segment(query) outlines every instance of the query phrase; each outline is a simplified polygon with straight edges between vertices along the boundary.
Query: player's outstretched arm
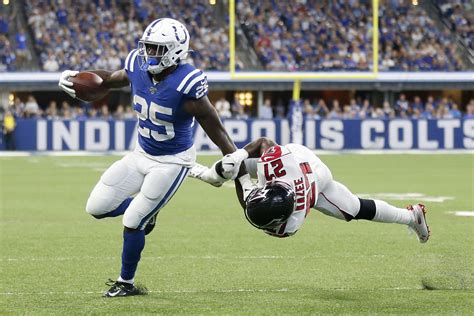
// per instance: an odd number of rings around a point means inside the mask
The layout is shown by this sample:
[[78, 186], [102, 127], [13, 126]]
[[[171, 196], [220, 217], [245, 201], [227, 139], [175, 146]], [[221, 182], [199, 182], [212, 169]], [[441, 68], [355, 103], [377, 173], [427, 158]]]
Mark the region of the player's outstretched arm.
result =
[[193, 115], [210, 138], [220, 149], [223, 155], [225, 155], [234, 152], [236, 148], [233, 142], [227, 133], [214, 107], [210, 102], [207, 96], [204, 96], [196, 100], [189, 100], [185, 105], [185, 109], [189, 114]]
[[129, 80], [125, 69], [120, 69], [122, 70], [113, 71], [97, 70], [89, 71], [96, 74], [103, 79], [103, 81], [102, 86], [109, 89], [114, 88], [119, 88], [124, 87], [129, 85]]
[[[100, 70], [88, 71], [98, 75], [103, 80], [102, 85], [103, 87], [108, 89], [113, 88], [120, 88], [129, 85], [129, 80], [125, 69], [114, 71], [110, 71]], [[76, 98], [76, 92], [73, 87], [73, 82], [68, 79], [74, 77], [80, 72], [71, 70], [66, 70], [61, 73], [60, 79], [58, 85], [61, 89], [70, 95], [71, 97]]]

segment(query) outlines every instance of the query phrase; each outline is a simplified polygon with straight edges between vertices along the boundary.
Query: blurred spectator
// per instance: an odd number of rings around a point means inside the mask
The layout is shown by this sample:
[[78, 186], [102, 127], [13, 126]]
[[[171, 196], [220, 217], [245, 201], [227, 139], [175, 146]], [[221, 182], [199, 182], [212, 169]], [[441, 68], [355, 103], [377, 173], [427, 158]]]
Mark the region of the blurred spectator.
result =
[[52, 100], [49, 104], [45, 112], [47, 120], [48, 119], [57, 119], [60, 117], [57, 109], [57, 105], [56, 101]]
[[13, 109], [12, 107], [13, 115], [18, 118], [23, 117], [25, 106], [25, 105], [21, 100], [19, 97], [15, 97], [14, 100]]
[[309, 99], [305, 99], [303, 102], [303, 112], [306, 119], [311, 119], [315, 118], [315, 112], [311, 103]]
[[26, 61], [30, 59], [30, 57], [26, 41], [27, 39], [24, 29], [20, 27], [16, 35], [15, 34], [16, 46], [16, 55], [17, 63], [20, 64], [25, 63]]
[[319, 118], [326, 117], [326, 116], [329, 112], [329, 110], [324, 100], [322, 99], [320, 99], [314, 109], [314, 116], [315, 118]]
[[342, 114], [340, 106], [338, 100], [333, 100], [332, 105], [331, 111], [328, 113], [327, 118], [332, 119], [338, 119], [342, 118]]
[[41, 114], [39, 106], [34, 96], [33, 95], [29, 95], [26, 104], [25, 102], [24, 115], [27, 118], [34, 118]]
[[384, 101], [383, 104], [383, 113], [385, 118], [394, 118], [395, 116], [395, 112], [393, 108], [391, 107], [389, 102], [388, 101]]
[[464, 116], [465, 119], [474, 119], [474, 99], [471, 99], [469, 104], [466, 107], [466, 114]]
[[237, 96], [234, 97], [234, 102], [233, 102], [231, 107], [232, 115], [235, 118], [240, 119], [244, 119], [248, 118], [248, 116], [245, 112], [244, 106], [241, 104]]
[[14, 116], [12, 112], [9, 110], [7, 110], [4, 115], [3, 122], [3, 130], [5, 142], [5, 146], [6, 150], [15, 150], [15, 139], [14, 134], [16, 125], [16, 121]]
[[263, 106], [259, 109], [258, 117], [261, 119], [273, 119], [273, 111], [270, 99], [265, 99]]
[[215, 104], [216, 109], [220, 117], [225, 119], [226, 118], [230, 118], [232, 115], [230, 109], [230, 103], [223, 97], [221, 97]]
[[435, 110], [433, 103], [427, 102], [425, 108], [423, 112], [422, 112], [420, 117], [426, 119], [432, 119], [436, 117]]
[[105, 120], [109, 120], [113, 118], [109, 111], [109, 110], [108, 106], [104, 104], [104, 105], [101, 106], [100, 117], [101, 118]]
[[411, 107], [413, 110], [417, 110], [421, 112], [424, 110], [424, 106], [422, 102], [420, 97], [419, 96], [415, 96], [414, 98], [414, 102], [411, 105]]
[[15, 65], [16, 57], [15, 52], [9, 40], [6, 35], [2, 34], [0, 34], [0, 71], [11, 71], [15, 70]]
[[43, 70], [50, 72], [54, 72], [58, 71], [60, 67], [56, 59], [56, 57], [51, 50], [48, 52], [48, 56], [43, 66]]
[[405, 94], [401, 93], [403, 94], [400, 94], [399, 99], [396, 101], [394, 109], [397, 116], [407, 116], [405, 115], [409, 114], [409, 104], [406, 98]]
[[78, 106], [73, 108], [72, 118], [79, 121], [88, 119], [87, 118], [87, 116], [84, 112], [83, 108]]

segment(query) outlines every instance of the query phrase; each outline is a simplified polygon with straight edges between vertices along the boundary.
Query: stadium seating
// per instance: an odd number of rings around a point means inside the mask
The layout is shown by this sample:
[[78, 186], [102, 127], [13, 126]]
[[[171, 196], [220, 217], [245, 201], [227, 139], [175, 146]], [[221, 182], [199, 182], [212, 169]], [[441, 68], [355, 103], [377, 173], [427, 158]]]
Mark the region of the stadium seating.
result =
[[228, 47], [227, 38], [227, 29], [217, 23], [217, 19], [207, 19], [213, 14], [211, 6], [189, 0], [173, 1], [81, 1], [64, 0], [59, 6], [54, 2], [42, 2], [27, 0], [25, 10], [28, 17], [28, 23], [34, 35], [35, 47], [40, 57], [41, 69], [48, 71], [55, 71], [67, 69], [89, 69], [93, 68], [112, 69], [118, 69], [122, 66], [129, 51], [134, 48], [145, 27], [153, 20], [163, 16], [184, 20], [192, 37], [191, 48], [197, 52], [192, 55], [193, 62], [197, 67], [209, 70], [228, 70], [228, 51], [222, 52], [222, 47]]
[[[191, 35], [191, 47], [195, 52], [189, 57], [198, 68], [209, 70], [227, 70], [229, 65], [227, 17], [221, 15], [227, 11], [224, 5], [210, 6], [207, 1], [180, 0], [176, 1], [123, 1], [111, 0], [79, 1], [65, 0], [60, 2], [23, 0], [28, 25], [24, 25], [21, 30], [9, 30], [8, 19], [0, 18], [0, 71], [20, 70], [25, 55], [39, 56], [37, 70], [58, 71], [70, 68], [75, 69], [101, 68], [116, 69], [122, 66], [129, 51], [136, 46], [136, 42], [145, 26], [154, 19], [165, 16], [181, 20], [187, 25]], [[237, 20], [251, 47], [240, 48], [254, 50], [264, 70], [300, 71], [337, 70], [345, 71], [370, 70], [372, 57], [372, 9], [370, 0], [323, 0], [309, 0], [292, 3], [285, 1], [263, 0], [237, 0]], [[467, 47], [473, 50], [472, 35], [472, 3], [468, 0], [436, 1], [448, 26], [443, 27], [436, 23], [421, 6], [413, 6], [410, 1], [392, 0], [380, 3], [380, 35], [379, 69], [383, 71], [453, 71], [463, 69], [463, 65], [454, 34], [459, 35]], [[26, 53], [28, 34], [32, 34], [36, 52]], [[239, 68], [251, 69], [250, 65], [239, 62]]]
[[[238, 15], [244, 29], [265, 68], [271, 70], [305, 71], [310, 70], [370, 70], [372, 30], [372, 20], [371, 1], [364, 0], [358, 1], [326, 1], [310, 0], [292, 4], [282, 1], [239, 0], [237, 7]], [[424, 10], [405, 1], [382, 2], [379, 9], [380, 17], [379, 35], [380, 39], [380, 48], [379, 57], [381, 70], [411, 71], [422, 70], [454, 71], [462, 68], [462, 63], [456, 51], [456, 44], [449, 31], [440, 30]]]
[[437, 3], [439, 7], [443, 17], [448, 25], [453, 32], [461, 38], [463, 43], [471, 50], [474, 50], [474, 3], [469, 0], [458, 0], [452, 1], [442, 0], [438, 0]]

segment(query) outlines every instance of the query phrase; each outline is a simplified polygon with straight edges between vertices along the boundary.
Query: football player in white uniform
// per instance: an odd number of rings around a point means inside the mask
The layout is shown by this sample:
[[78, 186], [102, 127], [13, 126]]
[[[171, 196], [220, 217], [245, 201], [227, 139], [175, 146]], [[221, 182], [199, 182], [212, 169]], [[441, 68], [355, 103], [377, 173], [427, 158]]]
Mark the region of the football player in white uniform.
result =
[[[193, 142], [193, 131], [195, 119], [224, 154], [232, 153], [236, 148], [223, 126], [214, 107], [208, 99], [208, 84], [205, 74], [191, 65], [183, 62], [189, 52], [189, 33], [183, 24], [173, 19], [165, 18], [153, 21], [145, 30], [138, 44], [138, 48], [131, 51], [125, 61], [124, 69], [113, 71], [91, 71], [103, 78], [102, 87], [113, 88], [131, 86], [133, 107], [137, 115], [138, 138], [136, 148], [106, 170], [92, 191], [86, 205], [86, 212], [98, 219], [109, 217], [123, 216], [124, 231], [123, 235], [122, 266], [118, 279], [110, 282], [110, 289], [104, 294], [108, 297], [117, 297], [144, 294], [142, 289], [134, 285], [134, 278], [142, 251], [145, 245], [145, 236], [153, 229], [158, 212], [168, 203], [185, 179], [195, 160], [195, 148]], [[77, 71], [66, 70], [62, 73], [59, 86], [72, 97], [76, 97], [73, 83], [67, 79], [76, 75]]]
[[[358, 198], [344, 185], [334, 180], [328, 167], [308, 148], [297, 144], [279, 145], [267, 138], [260, 138], [218, 161], [210, 168], [198, 164], [190, 170], [190, 175], [218, 187], [229, 179], [235, 179], [236, 189], [239, 200], [244, 209], [247, 220], [254, 226], [275, 237], [286, 237], [294, 235], [302, 225], [307, 215], [312, 208], [326, 214], [346, 221], [357, 220], [369, 220], [377, 222], [405, 224], [415, 232], [420, 242], [424, 243], [428, 241], [430, 232], [426, 222], [424, 205], [420, 204], [410, 206], [405, 209], [393, 206], [384, 201]], [[246, 166], [246, 172], [239, 171], [239, 166], [243, 161]], [[257, 185], [252, 181], [250, 175], [258, 178]]]

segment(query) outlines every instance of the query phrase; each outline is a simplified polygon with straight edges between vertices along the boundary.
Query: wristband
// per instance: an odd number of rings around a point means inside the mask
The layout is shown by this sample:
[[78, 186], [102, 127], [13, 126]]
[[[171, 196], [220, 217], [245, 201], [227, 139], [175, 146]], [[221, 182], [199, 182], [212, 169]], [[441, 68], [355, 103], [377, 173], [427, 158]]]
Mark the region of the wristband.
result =
[[241, 162], [248, 158], [249, 154], [246, 149], [238, 149], [238, 150], [231, 154], [236, 160], [236, 161]]

